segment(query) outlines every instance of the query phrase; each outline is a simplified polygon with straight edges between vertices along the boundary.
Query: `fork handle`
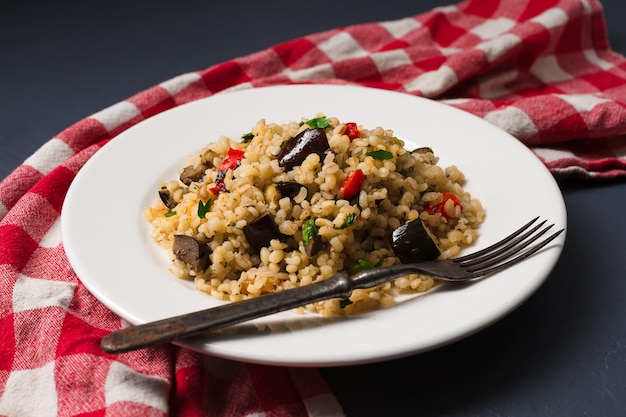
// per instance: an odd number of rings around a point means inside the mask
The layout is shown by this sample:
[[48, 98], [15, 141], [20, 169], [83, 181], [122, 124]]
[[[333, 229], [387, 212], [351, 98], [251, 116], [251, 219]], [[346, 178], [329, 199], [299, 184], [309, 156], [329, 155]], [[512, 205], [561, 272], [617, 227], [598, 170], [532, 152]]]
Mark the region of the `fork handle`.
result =
[[332, 298], [348, 298], [355, 287], [354, 281], [343, 274], [337, 273], [325, 280], [308, 285], [220, 306], [140, 325], [129, 327], [112, 333], [104, 337], [101, 342], [101, 346], [104, 351], [110, 353], [121, 353], [175, 340], [201, 332], [215, 330], [264, 316], [302, 306], [315, 302]]

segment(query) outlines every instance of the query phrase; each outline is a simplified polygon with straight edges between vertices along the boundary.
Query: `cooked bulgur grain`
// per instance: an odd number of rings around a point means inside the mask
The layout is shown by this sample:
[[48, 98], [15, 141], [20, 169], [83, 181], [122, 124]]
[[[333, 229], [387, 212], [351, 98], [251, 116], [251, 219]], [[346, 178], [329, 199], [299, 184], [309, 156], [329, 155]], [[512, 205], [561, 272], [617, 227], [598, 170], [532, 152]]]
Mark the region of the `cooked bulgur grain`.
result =
[[[188, 164], [201, 174], [189, 180], [174, 179], [161, 184], [160, 190], [173, 198], [177, 206], [168, 209], [160, 199], [145, 210], [146, 217], [153, 227], [153, 238], [167, 249], [172, 258], [171, 272], [181, 278], [194, 280], [197, 288], [219, 299], [234, 301], [295, 287], [324, 279], [357, 263], [389, 266], [400, 262], [391, 249], [389, 242], [390, 231], [407, 222], [420, 218], [435, 236], [443, 259], [452, 257], [476, 239], [479, 226], [485, 215], [482, 205], [461, 187], [466, 179], [455, 166], [443, 168], [437, 165], [438, 159], [430, 148], [421, 148], [411, 151], [404, 148], [404, 142], [390, 130], [351, 125], [320, 114], [313, 119], [277, 124], [259, 120], [245, 140], [221, 137], [191, 157]], [[424, 292], [433, 287], [435, 281], [429, 277], [411, 275], [372, 289], [355, 291], [347, 306], [339, 300], [330, 300], [313, 304], [306, 308], [324, 315], [351, 313], [392, 304], [397, 292]], [[293, 166], [278, 163], [288, 140], [321, 123], [327, 142], [323, 149], [305, 148], [301, 160]], [[171, 248], [176, 235], [190, 236], [210, 248], [210, 256], [205, 266], [196, 270], [172, 254]], [[260, 231], [268, 240], [257, 250], [247, 236], [252, 223], [267, 214], [269, 218], [268, 228], [275, 224], [275, 232]], [[345, 183], [347, 177], [359, 169], [362, 173], [362, 182]], [[305, 247], [308, 239], [317, 240], [318, 248]]]

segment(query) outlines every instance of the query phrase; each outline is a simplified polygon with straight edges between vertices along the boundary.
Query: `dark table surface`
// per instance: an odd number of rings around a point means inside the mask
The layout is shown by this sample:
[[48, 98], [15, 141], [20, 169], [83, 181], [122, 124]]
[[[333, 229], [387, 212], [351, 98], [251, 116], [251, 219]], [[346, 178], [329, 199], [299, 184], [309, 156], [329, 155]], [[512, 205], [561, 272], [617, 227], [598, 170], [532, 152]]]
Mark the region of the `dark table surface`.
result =
[[[623, 238], [626, 234], [626, 181], [606, 182], [569, 182], [561, 185], [568, 212], [568, 238], [560, 261], [543, 287], [516, 311], [479, 333], [448, 346], [408, 358], [367, 365], [320, 369], [348, 416], [617, 416], [626, 416], [626, 278]], [[450, 2], [438, 1], [366, 0], [299, 2], [276, 1], [249, 3], [184, 0], [180, 2], [99, 0], [88, 2], [3, 2], [0, 11], [0, 177], [4, 177], [46, 141], [75, 122], [169, 78], [267, 48], [271, 45], [315, 32], [356, 23], [394, 19], [413, 15]], [[604, 0], [609, 38], [614, 50], [626, 55], [626, 1]]]

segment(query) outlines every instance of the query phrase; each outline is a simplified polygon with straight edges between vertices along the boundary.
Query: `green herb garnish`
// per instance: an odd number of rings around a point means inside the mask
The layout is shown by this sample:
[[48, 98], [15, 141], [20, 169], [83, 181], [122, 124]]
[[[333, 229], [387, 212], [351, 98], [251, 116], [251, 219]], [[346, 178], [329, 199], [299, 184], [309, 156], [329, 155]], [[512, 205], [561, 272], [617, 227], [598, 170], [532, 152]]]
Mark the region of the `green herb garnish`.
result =
[[247, 143], [251, 141], [254, 137], [254, 134], [250, 132], [241, 136], [241, 139], [242, 143]]
[[370, 156], [376, 160], [385, 160], [392, 159], [393, 157], [393, 153], [389, 151], [383, 150], [374, 150], [376, 151], [371, 151], [366, 153], [366, 156]]
[[319, 228], [315, 225], [316, 217], [312, 217], [303, 223], [302, 230], [302, 240], [305, 246], [309, 244], [310, 241], [318, 235]]
[[197, 212], [199, 218], [205, 218], [206, 214], [210, 211], [211, 205], [212, 200], [210, 199], [205, 203], [203, 203], [202, 200], [199, 200]]
[[169, 211], [164, 214], [165, 217], [171, 217], [175, 215], [176, 215], [176, 211]]
[[384, 259], [380, 259], [376, 264], [372, 264], [372, 263], [365, 259], [360, 259], [354, 264], [350, 265], [347, 269], [348, 275], [353, 275], [364, 270], [376, 268], [382, 266]]
[[310, 119], [305, 123], [308, 125], [313, 129], [320, 128], [325, 128], [329, 126], [331, 122], [331, 121], [324, 116], [316, 118]]
[[343, 223], [343, 224], [338, 227], [334, 227], [335, 230], [340, 230], [344, 229], [353, 225], [356, 218], [356, 214], [354, 213], [349, 213]]

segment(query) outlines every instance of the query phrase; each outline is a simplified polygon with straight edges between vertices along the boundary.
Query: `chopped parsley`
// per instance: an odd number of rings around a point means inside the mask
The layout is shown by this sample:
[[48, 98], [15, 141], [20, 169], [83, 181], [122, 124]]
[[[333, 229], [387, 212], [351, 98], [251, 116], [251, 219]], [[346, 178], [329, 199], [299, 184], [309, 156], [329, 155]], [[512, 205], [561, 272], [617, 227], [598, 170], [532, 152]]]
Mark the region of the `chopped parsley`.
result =
[[309, 244], [310, 241], [318, 235], [319, 228], [316, 226], [315, 222], [317, 218], [313, 216], [303, 223], [302, 230], [302, 240], [305, 246]]
[[310, 119], [305, 123], [313, 129], [320, 128], [325, 128], [329, 126], [331, 122], [331, 121], [324, 116], [316, 118]]
[[380, 259], [376, 264], [372, 264], [372, 263], [365, 259], [360, 259], [354, 264], [350, 265], [347, 269], [348, 275], [353, 275], [364, 270], [376, 268], [381, 267], [385, 259]]
[[203, 203], [202, 200], [199, 200], [197, 212], [199, 218], [205, 218], [206, 214], [210, 211], [211, 205], [212, 200], [210, 199], [205, 203]]
[[241, 139], [242, 143], [247, 143], [251, 141], [254, 137], [254, 134], [250, 132], [241, 136]]
[[169, 211], [164, 214], [165, 217], [171, 217], [175, 215], [176, 215], [176, 211]]
[[370, 156], [376, 160], [385, 160], [392, 159], [393, 157], [393, 153], [389, 151], [383, 150], [374, 150], [376, 151], [371, 151], [366, 153], [366, 156]]
[[354, 213], [349, 213], [343, 223], [343, 224], [338, 227], [334, 227], [335, 230], [340, 230], [344, 229], [353, 225], [356, 218], [356, 214]]

